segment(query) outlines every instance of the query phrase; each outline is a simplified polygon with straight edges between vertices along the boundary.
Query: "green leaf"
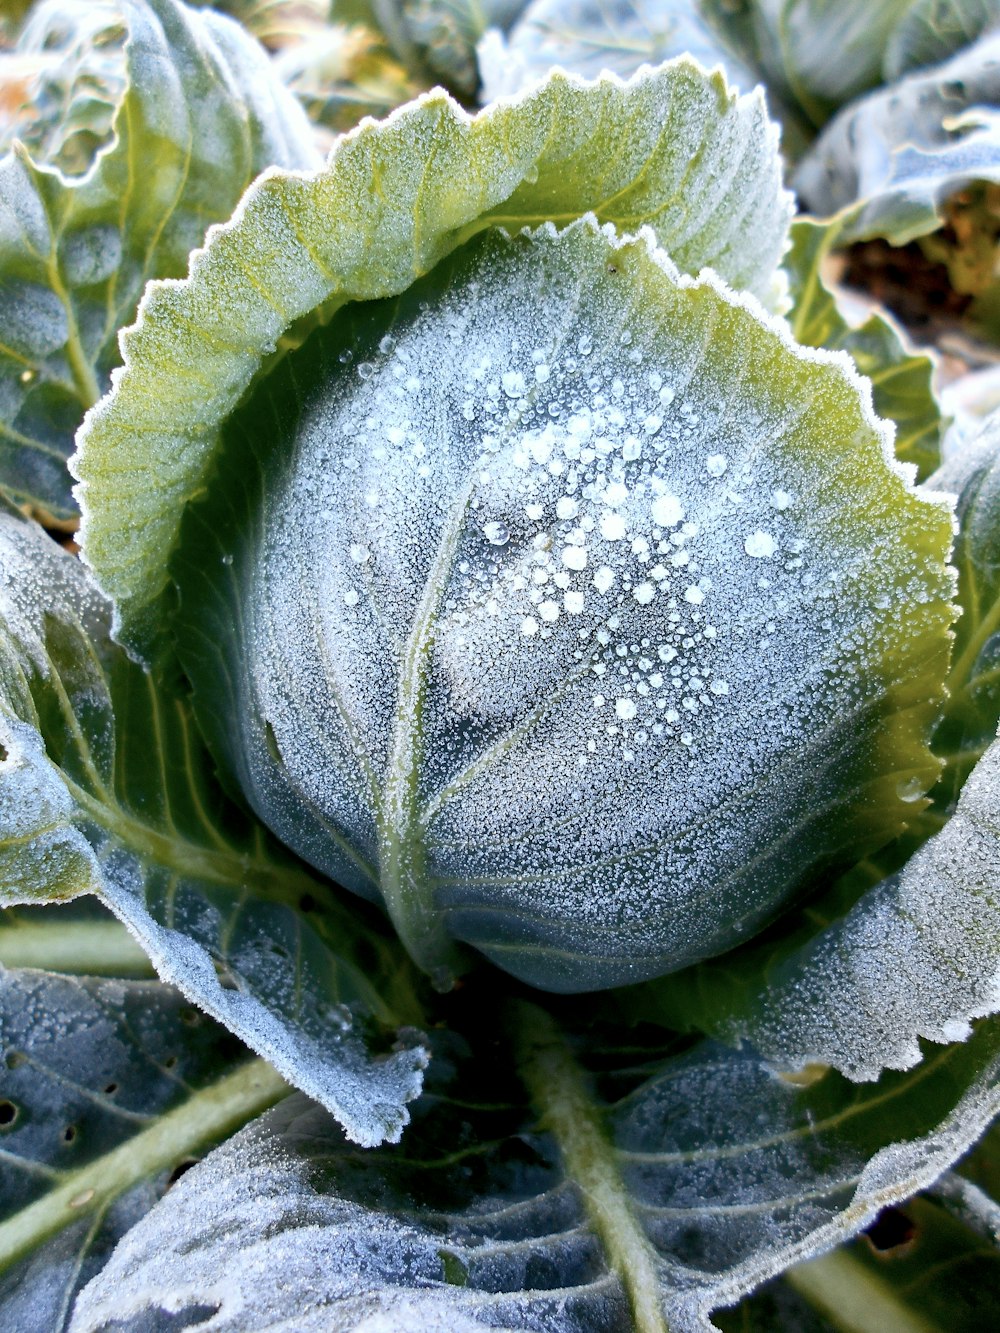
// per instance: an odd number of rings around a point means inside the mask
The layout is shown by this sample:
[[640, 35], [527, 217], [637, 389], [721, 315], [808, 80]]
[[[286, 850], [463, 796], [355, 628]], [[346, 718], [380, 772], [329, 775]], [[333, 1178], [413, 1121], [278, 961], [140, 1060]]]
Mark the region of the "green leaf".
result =
[[839, 228], [800, 218], [791, 226], [792, 244], [783, 264], [790, 281], [791, 310], [787, 316], [796, 340], [805, 346], [847, 351], [860, 373], [871, 380], [873, 403], [877, 415], [896, 425], [895, 454], [900, 460], [916, 464], [920, 478], [925, 478], [939, 463], [943, 421], [932, 387], [933, 363], [929, 357], [915, 353], [891, 322], [879, 314], [872, 314], [860, 325], [852, 326], [839, 310], [836, 297], [823, 283], [820, 264], [838, 240]]
[[658, 975], [727, 949], [760, 929], [816, 869], [892, 839], [939, 768], [927, 746], [949, 650], [951, 511], [908, 487], [847, 358], [802, 351], [714, 279], [682, 279], [648, 237], [624, 242], [587, 220], [565, 230], [481, 237], [394, 302], [358, 304], [278, 365], [233, 418], [204, 504], [191, 506], [174, 565], [180, 596], [176, 632], [209, 740], [263, 821], [310, 862], [363, 896], [382, 899], [413, 959], [442, 980], [464, 965], [452, 941], [466, 942], [529, 983], [556, 990], [593, 989]]
[[407, 1119], [406, 1104], [419, 1090], [424, 1051], [409, 1038], [388, 1059], [376, 1054], [392, 1039], [391, 1028], [418, 1015], [398, 1005], [407, 984], [402, 954], [365, 923], [362, 912], [339, 909], [327, 889], [222, 795], [184, 697], [167, 692], [107, 639], [107, 608], [79, 565], [27, 519], [0, 513], [0, 747], [0, 862], [3, 904], [40, 903], [93, 892], [130, 928], [160, 973], [274, 1064], [288, 1079], [331, 1107], [358, 1142], [397, 1139]]
[[788, 200], [782, 191], [775, 130], [767, 122], [760, 95], [735, 99], [721, 80], [682, 60], [623, 84], [609, 77], [589, 85], [558, 74], [516, 101], [494, 105], [471, 119], [445, 95], [432, 92], [380, 124], [366, 123], [339, 141], [326, 170], [313, 177], [273, 174], [252, 188], [232, 225], [217, 230], [186, 283], [154, 285], [143, 300], [138, 325], [122, 337], [126, 364], [111, 395], [92, 413], [82, 432], [76, 462], [87, 560], [116, 607], [117, 631], [132, 649], [148, 650], [162, 630], [162, 596], [184, 506], [204, 485], [217, 453], [219, 428], [290, 324], [322, 305], [327, 316], [346, 302], [396, 294], [471, 236], [497, 222], [513, 230], [549, 219], [568, 221], [588, 211], [627, 230], [648, 224], [682, 271], [712, 267], [733, 285], [767, 296], [787, 237]]
[[436, 1081], [419, 1104], [404, 1147], [361, 1154], [347, 1146], [327, 1117], [300, 1098], [289, 1099], [194, 1168], [131, 1233], [77, 1305], [75, 1333], [95, 1333], [113, 1318], [134, 1329], [157, 1308], [209, 1306], [219, 1329], [248, 1333], [302, 1320], [302, 1309], [321, 1307], [324, 1330], [353, 1329], [366, 1322], [395, 1329], [552, 1328], [580, 1333], [712, 1329], [707, 1315], [799, 1259], [822, 1252], [868, 1225], [880, 1209], [928, 1183], [980, 1133], [999, 1104], [997, 1024], [984, 1026], [969, 1044], [941, 1052], [919, 1071], [861, 1089], [831, 1074], [806, 1089], [769, 1077], [756, 1057], [704, 1043], [684, 1053], [624, 1052], [591, 1044], [587, 1061], [547, 1014], [527, 1005], [516, 1020], [517, 1069], [531, 1096], [527, 1106], [507, 1057], [492, 1042], [489, 1061], [458, 1060], [455, 1087]]
[[118, 1241], [170, 1186], [171, 1173], [267, 1108], [288, 1091], [286, 1084], [261, 1061], [247, 1060], [245, 1050], [228, 1032], [207, 1020], [176, 991], [157, 983], [99, 981], [0, 969], [0, 1320], [5, 1328], [60, 1333], [68, 1328], [75, 1294], [103, 1267]]
[[840, 213], [843, 242], [880, 236], [900, 245], [940, 227], [944, 202], [974, 182], [1000, 182], [1000, 130], [998, 62], [1000, 34], [991, 33], [942, 64], [915, 73], [847, 107], [830, 123], [796, 171], [795, 186], [810, 211], [825, 215]]
[[266, 56], [234, 23], [210, 11], [196, 12], [173, 0], [129, 0], [125, 7], [130, 34], [126, 50], [129, 85], [115, 116], [115, 145], [99, 155], [88, 175], [72, 179], [34, 161], [18, 146], [0, 162], [0, 484], [18, 500], [61, 520], [74, 512], [65, 462], [84, 411], [99, 399], [118, 360], [117, 331], [133, 318], [141, 291], [150, 277], [178, 277], [186, 272], [189, 252], [202, 243], [209, 224], [227, 218], [249, 182], [268, 165], [309, 168], [318, 160], [305, 114], [271, 72]]

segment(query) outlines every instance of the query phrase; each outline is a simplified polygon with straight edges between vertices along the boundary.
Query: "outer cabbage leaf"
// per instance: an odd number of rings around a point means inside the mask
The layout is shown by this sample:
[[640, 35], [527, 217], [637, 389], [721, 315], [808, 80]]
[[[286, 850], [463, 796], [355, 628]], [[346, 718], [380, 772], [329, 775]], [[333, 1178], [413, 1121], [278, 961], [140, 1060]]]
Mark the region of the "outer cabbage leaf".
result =
[[176, 991], [157, 983], [95, 981], [0, 969], [0, 1320], [5, 1328], [64, 1333], [76, 1293], [101, 1269], [120, 1238], [166, 1192], [174, 1172], [287, 1093], [287, 1085], [261, 1061], [247, 1060], [245, 1050], [229, 1033], [204, 1018]]
[[922, 1058], [918, 1037], [944, 1043], [969, 1038], [971, 1019], [1000, 1011], [1000, 823], [1000, 744], [994, 743], [968, 778], [955, 812], [944, 828], [916, 852], [903, 869], [871, 890], [841, 919], [772, 970], [749, 1010], [736, 1015], [728, 1025], [728, 1036], [747, 1037], [782, 1068], [799, 1069], [811, 1064], [832, 1064], [857, 1079], [876, 1079], [882, 1069], [908, 1069]]
[[971, 1143], [998, 1108], [998, 1031], [986, 1025], [969, 1044], [942, 1052], [917, 1074], [888, 1076], [876, 1089], [853, 1086], [832, 1074], [805, 1089], [769, 1077], [756, 1057], [704, 1043], [687, 1052], [643, 1061], [638, 1051], [601, 1050], [595, 1080], [547, 1015], [531, 1009], [521, 1017], [519, 1067], [534, 1106], [526, 1106], [505, 1057], [485, 1072], [459, 1063], [456, 1092], [437, 1083], [419, 1105], [403, 1151], [352, 1152], [323, 1113], [293, 1097], [196, 1166], [133, 1231], [77, 1302], [72, 1333], [95, 1333], [112, 1322], [125, 1333], [147, 1327], [161, 1310], [200, 1308], [212, 1333], [252, 1333], [289, 1323], [302, 1330], [519, 1328], [558, 1333], [609, 1333], [711, 1330], [708, 1315], [795, 1261], [829, 1248], [868, 1225], [880, 1209], [926, 1184]]
[[686, 52], [708, 67], [723, 64], [727, 78], [743, 91], [751, 91], [760, 80], [755, 69], [721, 24], [712, 23], [712, 7], [674, 0], [532, 0], [506, 37], [494, 30], [482, 38], [478, 50], [483, 102], [518, 91], [540, 78], [554, 65], [591, 78], [606, 68], [627, 77], [645, 63], [654, 64]]
[[122, 337], [125, 363], [110, 397], [91, 413], [81, 432], [76, 461], [86, 557], [116, 607], [116, 631], [131, 648], [149, 651], [162, 627], [162, 595], [184, 505], [202, 487], [218, 448], [218, 432], [260, 366], [292, 323], [321, 305], [327, 317], [346, 301], [397, 294], [470, 236], [496, 222], [512, 227], [580, 216], [588, 210], [626, 229], [648, 223], [681, 269], [693, 272], [710, 265], [735, 286], [768, 295], [786, 241], [789, 201], [781, 188], [775, 129], [768, 124], [761, 97], [734, 98], [718, 75], [708, 76], [688, 60], [622, 82], [608, 77], [590, 85], [557, 74], [515, 102], [496, 104], [472, 119], [444, 94], [429, 94], [379, 124], [367, 123], [340, 139], [325, 171], [311, 177], [273, 173], [250, 189], [231, 225], [214, 230], [207, 250], [194, 258], [188, 282], [153, 284], [142, 301], [139, 323]]
[[798, 168], [794, 183], [804, 202], [816, 214], [842, 212], [843, 241], [882, 236], [900, 245], [939, 227], [943, 202], [974, 182], [1000, 182], [1000, 43], [1000, 34], [992, 32], [942, 65], [922, 70], [845, 108], [828, 126]]
[[939, 768], [926, 746], [949, 650], [951, 512], [909, 488], [847, 358], [805, 351], [714, 281], [683, 279], [648, 237], [622, 243], [592, 220], [509, 239], [497, 230], [460, 252], [394, 302], [353, 306], [263, 380], [225, 434], [221, 466], [183, 531], [174, 568], [181, 599], [176, 633], [210, 739], [265, 824], [327, 875], [385, 904], [410, 954], [431, 974], [461, 968], [452, 940], [464, 941], [535, 986], [576, 991], [642, 980], [723, 951], [758, 931], [815, 868], [891, 839]]
[[[168, 694], [107, 639], [107, 608], [80, 565], [20, 515], [0, 515], [0, 901], [31, 904], [95, 893], [134, 933], [160, 973], [341, 1118], [351, 1136], [365, 1144], [398, 1138], [407, 1118], [406, 1103], [418, 1093], [425, 1055], [419, 1046], [374, 1059], [367, 1042], [384, 1045], [401, 1016], [385, 996], [404, 993], [406, 973], [400, 949], [393, 950], [356, 914], [337, 908], [328, 891], [221, 795], [184, 698]], [[363, 972], [355, 958], [362, 947], [370, 961]], [[394, 971], [400, 972], [399, 983], [377, 988]]]
[[934, 487], [956, 495], [959, 530], [953, 559], [959, 574], [959, 600], [963, 613], [957, 624], [954, 659], [947, 683], [949, 693], [943, 718], [935, 734], [934, 749], [946, 759], [946, 769], [935, 791], [936, 803], [945, 817], [953, 810], [967, 776], [994, 739], [1000, 719], [1000, 413], [994, 412], [968, 442], [933, 476]]
[[911, 9], [915, 0], [795, 0], [752, 0], [758, 59], [766, 72], [769, 83], [789, 93], [817, 127], [823, 124], [838, 106], [881, 82], [884, 53], [895, 30]]
[[[783, 265], [790, 279], [791, 310], [787, 316], [795, 339], [804, 346], [844, 350], [850, 355], [860, 373], [870, 379], [875, 412], [896, 425], [895, 456], [918, 467], [918, 474], [924, 478], [939, 464], [943, 418], [932, 388], [933, 361], [909, 348], [904, 337], [884, 315], [873, 313], [860, 325], [853, 327], [839, 310], [836, 296], [823, 284], [821, 262], [840, 237], [837, 224], [825, 225], [801, 218], [792, 225], [792, 245]], [[948, 492], [955, 489], [942, 480], [932, 485]]]
[[65, 461], [84, 411], [99, 399], [118, 360], [117, 331], [132, 318], [147, 279], [180, 275], [211, 222], [228, 217], [249, 182], [269, 164], [303, 168], [318, 164], [306, 115], [272, 72], [264, 52], [233, 22], [210, 11], [196, 12], [173, 0], [124, 0], [130, 35], [126, 50], [129, 83], [114, 120], [115, 140], [82, 178], [67, 179], [55, 168], [39, 165], [19, 146], [0, 163], [0, 483], [18, 500], [60, 519], [74, 511]]
[[990, 29], [1000, 25], [1000, 2], [996, 0], [915, 0], [893, 31], [886, 46], [883, 66], [884, 82], [893, 82], [911, 71], [943, 62], [964, 47], [970, 45]]
[[410, 68], [423, 69], [455, 91], [470, 96], [476, 93], [479, 83], [479, 71], [476, 59], [476, 44], [487, 28], [501, 30], [509, 27], [524, 7], [526, 0], [372, 0], [372, 9], [399, 54]]
[[111, 141], [114, 112], [126, 88], [126, 74], [123, 48], [125, 35], [121, 6], [112, 0], [84, 4], [66, 0], [44, 0], [36, 5], [13, 50], [0, 56], [0, 81], [4, 87], [0, 105], [0, 150], [7, 151], [16, 136], [28, 149], [36, 162], [54, 165], [68, 175], [83, 174], [90, 166], [97, 151]]

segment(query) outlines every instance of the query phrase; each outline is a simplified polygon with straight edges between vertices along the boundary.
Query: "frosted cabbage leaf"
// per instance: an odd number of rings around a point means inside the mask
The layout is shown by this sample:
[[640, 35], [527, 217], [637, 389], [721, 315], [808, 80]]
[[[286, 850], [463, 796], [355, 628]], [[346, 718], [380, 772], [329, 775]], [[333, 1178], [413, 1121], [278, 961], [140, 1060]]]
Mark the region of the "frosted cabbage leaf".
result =
[[465, 942], [532, 984], [570, 991], [638, 981], [722, 952], [760, 929], [816, 868], [892, 836], [939, 770], [925, 743], [948, 650], [950, 511], [913, 491], [890, 455], [890, 438], [846, 359], [793, 348], [786, 334], [711, 279], [683, 279], [649, 237], [625, 243], [587, 219], [562, 233], [488, 234], [393, 302], [352, 307], [270, 375], [226, 430], [220, 470], [203, 505], [191, 508], [176, 558], [181, 651], [212, 742], [260, 815], [299, 854], [360, 894], [383, 901], [412, 957], [443, 981], [464, 963], [453, 942]]

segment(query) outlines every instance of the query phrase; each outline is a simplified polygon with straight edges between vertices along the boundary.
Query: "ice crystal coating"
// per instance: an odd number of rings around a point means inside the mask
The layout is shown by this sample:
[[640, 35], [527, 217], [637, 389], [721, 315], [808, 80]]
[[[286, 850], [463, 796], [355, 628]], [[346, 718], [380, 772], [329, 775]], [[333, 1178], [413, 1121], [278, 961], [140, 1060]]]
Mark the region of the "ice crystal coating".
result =
[[383, 899], [410, 953], [430, 971], [458, 966], [449, 937], [471, 943], [516, 975], [552, 989], [587, 989], [650, 977], [723, 950], [760, 928], [815, 864], [899, 826], [907, 807], [897, 792], [901, 772], [925, 788], [938, 771], [922, 740], [946, 650], [950, 513], [914, 493], [888, 459], [887, 440], [843, 360], [803, 352], [716, 283], [681, 278], [649, 238], [621, 244], [591, 221], [509, 239], [495, 232], [392, 303], [356, 307], [273, 374], [230, 430], [224, 472], [183, 538], [177, 572], [185, 611], [182, 650], [215, 741], [261, 816], [295, 849], [359, 893]]

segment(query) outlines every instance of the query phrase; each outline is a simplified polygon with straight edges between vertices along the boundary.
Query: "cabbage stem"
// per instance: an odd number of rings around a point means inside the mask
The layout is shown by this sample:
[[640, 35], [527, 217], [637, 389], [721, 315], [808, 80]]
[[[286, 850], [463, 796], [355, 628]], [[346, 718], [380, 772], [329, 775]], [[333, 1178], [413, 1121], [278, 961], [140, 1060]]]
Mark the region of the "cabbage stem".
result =
[[603, 1244], [610, 1266], [621, 1281], [629, 1302], [637, 1333], [669, 1333], [663, 1309], [656, 1253], [636, 1214], [618, 1167], [616, 1151], [608, 1138], [584, 1074], [559, 1030], [546, 1012], [527, 1002], [513, 1005], [522, 1074], [543, 1124], [557, 1140], [567, 1176], [577, 1186], [591, 1223]]

